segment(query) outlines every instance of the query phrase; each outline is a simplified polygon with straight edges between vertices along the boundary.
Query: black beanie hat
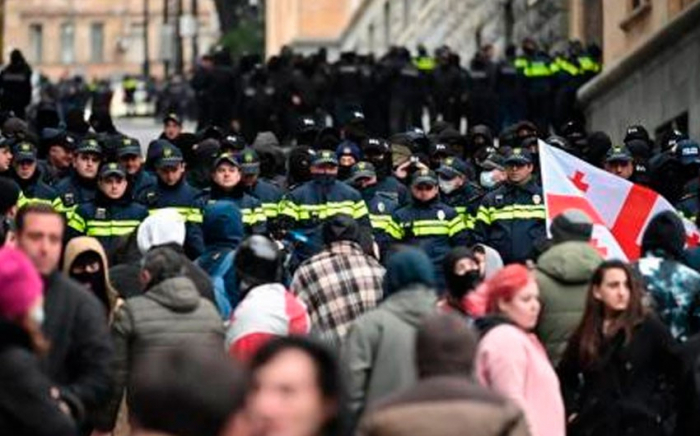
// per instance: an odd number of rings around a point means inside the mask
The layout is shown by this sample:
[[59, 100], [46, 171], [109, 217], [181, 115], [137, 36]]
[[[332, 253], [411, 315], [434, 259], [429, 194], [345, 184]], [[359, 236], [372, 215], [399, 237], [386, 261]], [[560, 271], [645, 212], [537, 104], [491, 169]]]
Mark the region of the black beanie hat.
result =
[[347, 241], [350, 242], [360, 243], [360, 229], [358, 223], [350, 215], [339, 214], [324, 223], [322, 227], [322, 235], [324, 244], [329, 245], [335, 242]]
[[6, 177], [0, 177], [0, 215], [5, 215], [12, 207], [16, 205], [19, 198], [20, 193], [20, 189], [18, 185], [12, 180]]
[[550, 230], [554, 243], [559, 243], [569, 241], [582, 241], [586, 242], [591, 239], [593, 228], [593, 223], [590, 217], [583, 211], [576, 209], [569, 209], [558, 215], [553, 219], [550, 226]]
[[440, 313], [426, 317], [418, 329], [416, 336], [416, 346], [417, 370], [421, 379], [436, 376], [460, 376], [466, 378], [472, 373], [474, 360], [478, 343], [476, 335], [465, 319], [453, 314]]
[[646, 254], [652, 252], [657, 254], [669, 256], [674, 259], [682, 259], [686, 238], [685, 228], [682, 221], [678, 215], [671, 211], [666, 211], [658, 214], [650, 221], [644, 234], [642, 240], [642, 254]]

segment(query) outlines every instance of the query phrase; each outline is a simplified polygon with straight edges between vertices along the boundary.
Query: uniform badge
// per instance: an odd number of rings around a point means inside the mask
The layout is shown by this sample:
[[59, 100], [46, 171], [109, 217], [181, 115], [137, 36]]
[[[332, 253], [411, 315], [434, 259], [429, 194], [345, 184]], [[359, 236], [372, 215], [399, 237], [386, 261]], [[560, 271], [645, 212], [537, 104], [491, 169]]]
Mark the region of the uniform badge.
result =
[[106, 218], [106, 209], [102, 208], [97, 208], [95, 214], [95, 218], [98, 220], [105, 220]]
[[64, 205], [69, 207], [74, 205], [75, 203], [75, 198], [73, 193], [69, 193], [65, 194], [63, 201], [64, 203]]
[[537, 205], [541, 204], [542, 200], [542, 198], [540, 195], [536, 194], [532, 196], [532, 199], [534, 204]]
[[443, 221], [444, 220], [446, 216], [444, 211], [443, 210], [439, 210], [437, 214], [437, 218], [441, 221]]
[[385, 203], [381, 202], [379, 204], [378, 202], [377, 208], [380, 213], [384, 213], [386, 209]]

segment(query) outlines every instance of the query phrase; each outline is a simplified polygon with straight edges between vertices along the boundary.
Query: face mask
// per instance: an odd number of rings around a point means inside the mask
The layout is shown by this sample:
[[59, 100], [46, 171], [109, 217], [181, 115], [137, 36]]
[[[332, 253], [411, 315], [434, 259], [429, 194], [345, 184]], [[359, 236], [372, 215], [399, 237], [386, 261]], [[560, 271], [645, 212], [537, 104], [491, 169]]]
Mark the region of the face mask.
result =
[[351, 166], [339, 166], [338, 177], [339, 180], [346, 180], [350, 177], [352, 168]]
[[439, 187], [440, 191], [447, 195], [451, 194], [453, 192], [458, 188], [457, 184], [457, 180], [451, 180], [439, 179]]
[[467, 294], [468, 292], [473, 290], [478, 286], [481, 281], [480, 271], [478, 270], [467, 271], [464, 275], [447, 274], [446, 281], [452, 295], [460, 298]]
[[332, 185], [336, 179], [336, 176], [331, 174], [316, 174], [318, 175], [314, 175], [314, 179], [321, 184], [325, 186], [328, 185]]
[[29, 313], [29, 318], [39, 326], [42, 326], [45, 320], [45, 314], [44, 310], [43, 305], [36, 305]]
[[493, 171], [485, 171], [480, 174], [480, 183], [482, 187], [489, 189], [493, 188], [497, 183], [494, 177]]

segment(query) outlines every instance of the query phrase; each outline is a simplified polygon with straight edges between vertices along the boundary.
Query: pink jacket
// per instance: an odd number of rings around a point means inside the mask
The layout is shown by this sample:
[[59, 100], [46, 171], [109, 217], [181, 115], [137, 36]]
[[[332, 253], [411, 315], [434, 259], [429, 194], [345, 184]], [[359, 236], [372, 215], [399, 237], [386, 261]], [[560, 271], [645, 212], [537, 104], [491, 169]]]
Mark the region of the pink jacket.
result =
[[509, 324], [502, 324], [488, 331], [479, 343], [476, 360], [476, 370], [479, 381], [485, 386], [511, 399], [520, 406], [526, 417], [532, 436], [566, 436], [565, 412], [558, 379], [551, 365], [544, 348], [535, 336]]

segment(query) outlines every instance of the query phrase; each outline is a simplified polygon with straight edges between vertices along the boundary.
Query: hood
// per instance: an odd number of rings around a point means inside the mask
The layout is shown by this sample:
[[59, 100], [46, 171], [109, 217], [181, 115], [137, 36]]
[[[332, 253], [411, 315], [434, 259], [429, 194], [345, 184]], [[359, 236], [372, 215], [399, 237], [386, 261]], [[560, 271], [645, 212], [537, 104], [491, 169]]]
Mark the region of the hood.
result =
[[273, 132], [265, 131], [267, 132], [261, 132], [257, 135], [252, 145], [254, 148], [279, 147], [279, 140]]
[[174, 209], [164, 209], [148, 217], [142, 222], [137, 231], [137, 242], [141, 254], [147, 253], [151, 247], [169, 244], [185, 245], [184, 244], [186, 234], [184, 218]]
[[421, 284], [413, 284], [406, 287], [400, 292], [390, 296], [381, 303], [381, 308], [391, 313], [406, 323], [414, 327], [419, 327], [425, 316], [435, 311], [437, 306], [437, 295], [434, 289]]
[[233, 202], [227, 201], [218, 201], [212, 205], [206, 207], [204, 211], [204, 218], [202, 227], [204, 236], [204, 241], [207, 248], [224, 246], [230, 248], [236, 248], [244, 236], [244, 229], [241, 211]]
[[102, 261], [104, 277], [107, 293], [106, 297], [110, 307], [110, 313], [114, 310], [118, 295], [111, 285], [109, 278], [109, 265], [106, 254], [102, 245], [97, 239], [90, 237], [83, 236], [71, 239], [66, 246], [64, 252], [63, 271], [66, 276], [70, 277], [70, 271], [72, 266], [75, 261], [81, 254], [92, 251], [98, 254]]
[[682, 258], [686, 240], [686, 234], [684, 225], [681, 219], [675, 212], [667, 211], [658, 214], [649, 222], [642, 238], [642, 254], [653, 253], [676, 260]]
[[176, 312], [192, 312], [199, 306], [201, 298], [194, 283], [188, 278], [184, 277], [180, 277], [166, 280], [147, 290], [145, 296]]
[[360, 243], [361, 241], [360, 230], [358, 222], [348, 215], [340, 214], [333, 217], [322, 225], [322, 235], [324, 244], [328, 246], [336, 242], [346, 241]]
[[543, 273], [561, 282], [571, 284], [583, 284], [588, 282], [596, 268], [601, 264], [603, 260], [598, 251], [586, 242], [571, 241], [555, 245], [539, 257], [537, 264], [537, 269]]
[[482, 244], [476, 244], [484, 250], [485, 256], [485, 264], [484, 279], [486, 280], [490, 278], [494, 275], [505, 266], [499, 253], [494, 249], [486, 245]]
[[384, 281], [384, 295], [389, 296], [404, 290], [408, 288], [412, 285], [422, 285], [430, 288], [434, 288], [436, 283], [435, 272], [433, 265], [430, 259], [424, 251], [413, 248], [406, 248], [394, 254], [388, 259], [387, 266], [387, 270]]

